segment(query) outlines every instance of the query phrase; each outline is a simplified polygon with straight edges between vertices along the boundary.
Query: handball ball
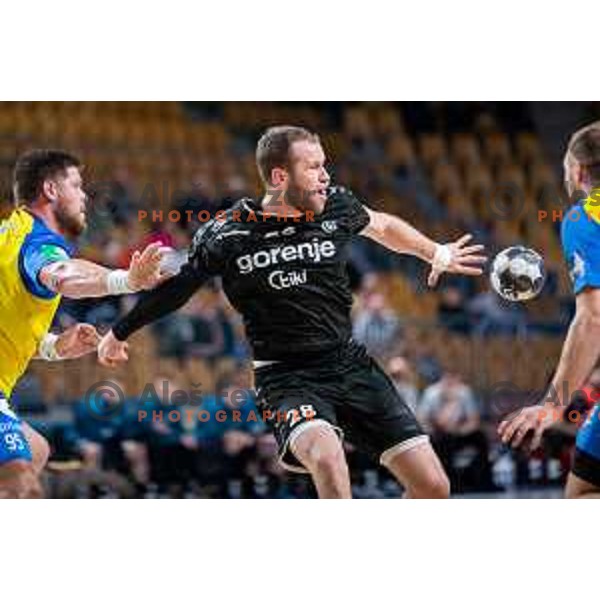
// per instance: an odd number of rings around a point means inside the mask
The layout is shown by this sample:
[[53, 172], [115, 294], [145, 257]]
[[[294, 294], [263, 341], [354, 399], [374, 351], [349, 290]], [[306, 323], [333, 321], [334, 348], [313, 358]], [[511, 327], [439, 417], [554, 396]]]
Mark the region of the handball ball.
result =
[[492, 264], [490, 275], [491, 284], [496, 292], [503, 298], [510, 301], [525, 301], [536, 297], [542, 290], [546, 278], [543, 258], [534, 250], [520, 246], [513, 246], [505, 249], [496, 255]]

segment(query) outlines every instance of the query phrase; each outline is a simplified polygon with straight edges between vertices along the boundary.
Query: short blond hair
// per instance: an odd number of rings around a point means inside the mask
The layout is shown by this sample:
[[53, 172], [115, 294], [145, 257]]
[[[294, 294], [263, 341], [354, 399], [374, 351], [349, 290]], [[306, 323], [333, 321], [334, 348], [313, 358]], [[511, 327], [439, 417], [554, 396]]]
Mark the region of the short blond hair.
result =
[[259, 139], [256, 150], [256, 162], [259, 173], [265, 185], [271, 184], [271, 174], [273, 169], [278, 167], [285, 168], [289, 168], [290, 164], [289, 157], [291, 147], [294, 142], [299, 141], [307, 141], [319, 143], [319, 139], [318, 135], [302, 127], [285, 125], [271, 127], [266, 130]]

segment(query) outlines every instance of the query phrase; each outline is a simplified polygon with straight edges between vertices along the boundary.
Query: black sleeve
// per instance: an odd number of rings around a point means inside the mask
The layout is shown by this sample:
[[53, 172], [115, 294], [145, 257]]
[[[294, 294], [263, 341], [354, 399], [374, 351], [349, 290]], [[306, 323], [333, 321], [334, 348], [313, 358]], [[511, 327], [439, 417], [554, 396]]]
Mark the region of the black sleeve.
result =
[[113, 328], [113, 332], [116, 338], [122, 341], [146, 325], [167, 315], [181, 308], [194, 294], [198, 289], [214, 276], [222, 272], [225, 261], [225, 249], [219, 231], [220, 224], [214, 220], [208, 222], [196, 232], [189, 250], [188, 260], [179, 273], [156, 288], [144, 294], [132, 310], [118, 321]]
[[112, 328], [113, 333], [118, 340], [124, 341], [137, 330], [181, 308], [211, 276], [208, 272], [205, 276], [199, 276], [197, 271], [188, 264], [185, 264], [177, 275], [170, 278], [154, 289], [144, 294], [131, 311], [121, 318]]
[[348, 214], [349, 227], [352, 233], [357, 234], [370, 224], [370, 217], [363, 203], [355, 196], [351, 194], [351, 196]]
[[330, 189], [333, 196], [335, 213], [337, 214], [341, 224], [352, 234], [358, 234], [370, 223], [370, 217], [366, 209], [366, 204], [358, 198], [347, 188], [340, 186]]

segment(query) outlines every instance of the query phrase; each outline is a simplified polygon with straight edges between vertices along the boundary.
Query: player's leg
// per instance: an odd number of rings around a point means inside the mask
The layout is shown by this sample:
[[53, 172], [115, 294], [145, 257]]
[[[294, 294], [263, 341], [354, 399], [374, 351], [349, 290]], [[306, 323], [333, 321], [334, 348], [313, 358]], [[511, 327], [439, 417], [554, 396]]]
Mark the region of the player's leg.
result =
[[323, 382], [318, 373], [310, 369], [295, 370], [284, 367], [271, 367], [255, 371], [258, 405], [263, 417], [272, 428], [279, 447], [279, 462], [285, 469], [295, 472], [311, 474], [320, 498], [350, 498], [350, 480], [341, 441], [341, 431], [337, 428], [335, 411], [332, 404], [327, 400], [330, 390]]
[[448, 498], [450, 494], [450, 486], [448, 478], [439, 459], [426, 436], [422, 436], [407, 440], [389, 449], [382, 454], [380, 461], [394, 476], [405, 489], [405, 497], [415, 499], [419, 498], [440, 499]]
[[8, 406], [4, 399], [0, 407], [0, 498], [38, 498], [42, 496], [43, 492], [36, 469], [33, 460], [33, 454], [25, 433], [23, 423]]
[[310, 474], [316, 487], [319, 498], [325, 499], [338, 498], [351, 498], [350, 478], [347, 463], [339, 435], [330, 424], [324, 421], [302, 430], [288, 442], [291, 452]]
[[0, 499], [16, 499], [39, 498], [43, 497], [43, 490], [39, 478], [30, 461], [20, 460], [14, 460], [0, 466]]
[[368, 453], [386, 467], [405, 489], [405, 496], [411, 498], [447, 498], [450, 492], [448, 479], [441, 464], [430, 443], [428, 436], [424, 434], [413, 413], [383, 370], [359, 345], [352, 349], [353, 364], [347, 376], [347, 397], [338, 408], [339, 425], [347, 432], [349, 441]]
[[47, 463], [50, 456], [50, 447], [47, 441], [43, 436], [27, 423], [23, 423], [22, 426], [24, 435], [30, 447], [32, 455], [32, 466], [36, 474], [40, 475]]
[[569, 499], [596, 499], [600, 498], [600, 486], [589, 482], [571, 473], [568, 476], [565, 492], [565, 497]]
[[576, 442], [576, 447], [572, 470], [568, 479], [565, 492], [566, 498], [589, 498], [600, 497], [600, 405], [596, 405], [578, 432]]

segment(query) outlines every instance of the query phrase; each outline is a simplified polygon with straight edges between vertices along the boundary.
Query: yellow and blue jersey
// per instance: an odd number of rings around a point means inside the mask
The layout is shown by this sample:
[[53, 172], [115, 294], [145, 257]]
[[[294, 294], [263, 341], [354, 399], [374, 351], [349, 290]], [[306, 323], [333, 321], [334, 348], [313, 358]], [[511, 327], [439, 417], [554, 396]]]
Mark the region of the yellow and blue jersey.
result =
[[[600, 207], [595, 199], [587, 198], [570, 209], [563, 220], [561, 227], [561, 238], [564, 257], [567, 264], [575, 295], [587, 289], [600, 288]], [[581, 462], [581, 456], [590, 457], [595, 470], [600, 467], [600, 436], [600, 403], [589, 414], [585, 423], [577, 433], [576, 446], [579, 457], [575, 463]]]
[[589, 198], [571, 207], [565, 216], [561, 225], [561, 239], [564, 258], [567, 264], [570, 278], [572, 282], [574, 293], [578, 294], [585, 289], [600, 287], [600, 212], [593, 202]]
[[62, 236], [49, 229], [42, 220], [23, 209], [15, 209], [9, 217], [0, 223], [0, 397], [9, 398], [17, 381], [25, 371], [30, 360], [36, 353], [39, 342], [49, 330], [60, 301], [60, 296], [43, 285], [39, 279], [41, 269], [51, 263], [72, 257], [73, 249]]

